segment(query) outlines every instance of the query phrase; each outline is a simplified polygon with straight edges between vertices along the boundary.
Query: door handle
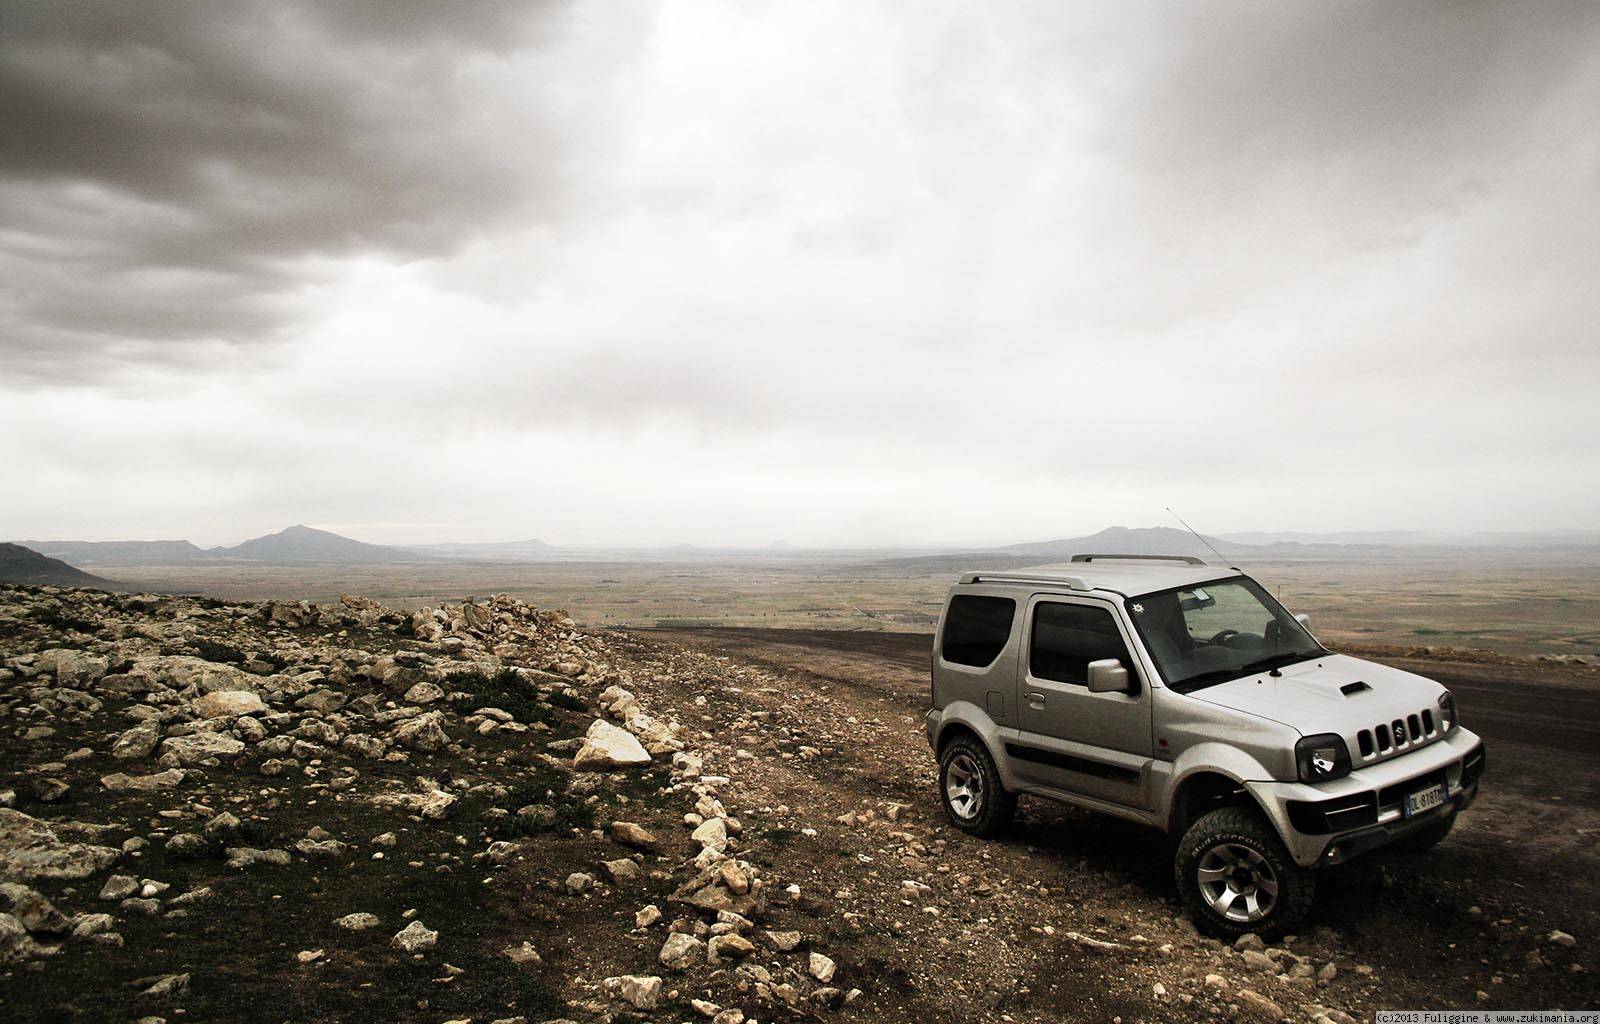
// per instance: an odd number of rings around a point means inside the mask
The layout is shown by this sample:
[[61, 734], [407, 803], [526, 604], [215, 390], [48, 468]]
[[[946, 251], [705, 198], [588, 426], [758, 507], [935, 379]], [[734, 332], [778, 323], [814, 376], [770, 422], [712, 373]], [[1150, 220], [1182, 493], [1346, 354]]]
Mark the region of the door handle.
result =
[[1026, 699], [1031, 707], [1036, 708], [1042, 708], [1046, 702], [1046, 698], [1044, 693], [1039, 691], [1028, 691], [1026, 694]]

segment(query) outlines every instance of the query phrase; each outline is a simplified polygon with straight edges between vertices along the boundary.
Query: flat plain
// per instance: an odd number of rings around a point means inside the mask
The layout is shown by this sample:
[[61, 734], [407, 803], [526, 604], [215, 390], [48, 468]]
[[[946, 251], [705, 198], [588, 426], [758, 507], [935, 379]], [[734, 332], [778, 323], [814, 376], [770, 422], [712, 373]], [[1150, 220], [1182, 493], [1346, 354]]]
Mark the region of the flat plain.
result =
[[[93, 566], [94, 572], [136, 588], [212, 596], [230, 600], [301, 599], [324, 603], [343, 593], [364, 594], [400, 608], [503, 592], [545, 607], [562, 607], [588, 627], [693, 627], [718, 626], [931, 632], [944, 594], [960, 568], [987, 568], [982, 555], [937, 561], [857, 558], [750, 557], [681, 561], [498, 563], [427, 562], [366, 566], [320, 565]], [[1294, 610], [1311, 615], [1314, 632], [1330, 644], [1475, 649], [1520, 656], [1575, 656], [1600, 660], [1600, 551], [1417, 551], [1378, 549], [1367, 555], [1291, 558], [1241, 564]]]

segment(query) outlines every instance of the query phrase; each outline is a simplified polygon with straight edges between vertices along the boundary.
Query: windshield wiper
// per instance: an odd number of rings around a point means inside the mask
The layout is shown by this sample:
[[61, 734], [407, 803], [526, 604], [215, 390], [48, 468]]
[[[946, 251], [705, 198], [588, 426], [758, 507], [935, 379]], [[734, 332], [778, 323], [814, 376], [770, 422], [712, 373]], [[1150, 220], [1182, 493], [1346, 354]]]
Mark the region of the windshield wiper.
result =
[[1247, 664], [1238, 670], [1240, 675], [1251, 674], [1265, 670], [1269, 670], [1276, 675], [1277, 668], [1316, 657], [1322, 652], [1283, 652]]

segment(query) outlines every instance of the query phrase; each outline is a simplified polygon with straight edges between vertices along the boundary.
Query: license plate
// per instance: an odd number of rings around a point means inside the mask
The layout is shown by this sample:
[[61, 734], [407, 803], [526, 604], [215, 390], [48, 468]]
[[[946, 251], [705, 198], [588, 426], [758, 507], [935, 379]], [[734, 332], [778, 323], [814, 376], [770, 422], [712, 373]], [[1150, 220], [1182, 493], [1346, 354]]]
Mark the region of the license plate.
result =
[[1405, 799], [1404, 806], [1404, 817], [1408, 818], [1435, 808], [1441, 805], [1445, 798], [1445, 787], [1442, 783], [1408, 795]]

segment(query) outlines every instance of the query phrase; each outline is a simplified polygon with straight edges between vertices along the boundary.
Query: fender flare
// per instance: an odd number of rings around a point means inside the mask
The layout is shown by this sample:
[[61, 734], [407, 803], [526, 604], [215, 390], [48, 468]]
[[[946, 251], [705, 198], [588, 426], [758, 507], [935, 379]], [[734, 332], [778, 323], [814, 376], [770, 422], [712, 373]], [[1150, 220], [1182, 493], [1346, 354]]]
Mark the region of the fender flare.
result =
[[983, 708], [969, 701], [954, 701], [939, 710], [939, 721], [932, 737], [932, 743], [936, 758], [942, 746], [954, 728], [972, 732], [985, 747], [999, 774], [1006, 790], [1016, 792], [1018, 784], [1009, 767], [1009, 759], [1004, 752], [1004, 743], [998, 727]]
[[1220, 775], [1236, 783], [1250, 801], [1272, 825], [1283, 839], [1287, 822], [1280, 821], [1276, 808], [1263, 804], [1252, 789], [1252, 783], [1276, 782], [1271, 771], [1257, 758], [1237, 747], [1217, 741], [1207, 741], [1187, 749], [1174, 763], [1168, 791], [1165, 797], [1165, 818], [1169, 833], [1176, 821], [1179, 804], [1176, 798], [1187, 781], [1201, 774]]
[[1172, 783], [1175, 787], [1194, 774], [1205, 772], [1224, 775], [1243, 785], [1248, 782], [1273, 781], [1273, 774], [1261, 761], [1238, 747], [1218, 741], [1206, 741], [1188, 748], [1173, 762]]

